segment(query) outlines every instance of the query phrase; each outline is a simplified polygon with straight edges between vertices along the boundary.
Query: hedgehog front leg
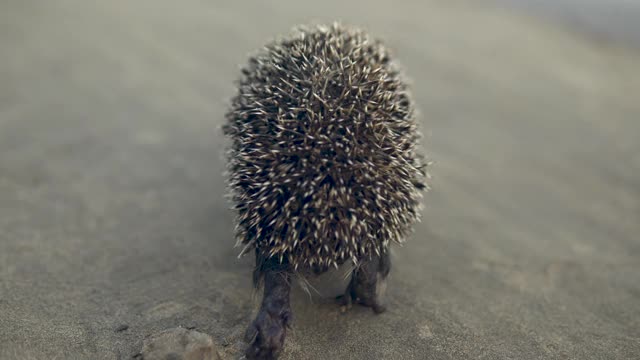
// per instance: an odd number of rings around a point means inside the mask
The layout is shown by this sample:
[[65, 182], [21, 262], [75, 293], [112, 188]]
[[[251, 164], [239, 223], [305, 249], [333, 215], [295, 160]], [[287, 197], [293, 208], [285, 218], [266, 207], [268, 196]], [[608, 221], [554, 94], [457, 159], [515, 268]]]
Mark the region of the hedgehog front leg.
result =
[[378, 314], [386, 311], [386, 307], [380, 304], [380, 296], [383, 289], [383, 283], [388, 275], [391, 267], [389, 251], [385, 250], [380, 256], [374, 256], [370, 259], [363, 260], [354, 270], [349, 284], [344, 295], [338, 297], [343, 312], [351, 308], [353, 302], [364, 306], [371, 307], [374, 313]]
[[283, 347], [287, 329], [291, 321], [290, 296], [290, 287], [291, 274], [287, 265], [279, 263], [276, 259], [263, 259], [258, 254], [254, 279], [257, 283], [262, 277], [264, 281], [264, 294], [260, 309], [256, 317], [247, 330], [245, 338], [249, 345], [246, 351], [246, 358], [252, 360], [273, 360], [277, 359]]

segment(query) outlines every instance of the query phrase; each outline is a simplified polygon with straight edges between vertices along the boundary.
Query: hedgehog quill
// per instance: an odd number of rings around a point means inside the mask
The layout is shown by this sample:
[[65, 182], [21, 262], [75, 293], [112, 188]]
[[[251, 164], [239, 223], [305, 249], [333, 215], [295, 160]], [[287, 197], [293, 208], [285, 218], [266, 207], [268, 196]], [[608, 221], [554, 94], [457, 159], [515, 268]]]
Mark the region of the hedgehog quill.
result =
[[339, 300], [345, 309], [355, 303], [371, 307], [376, 314], [386, 310], [379, 300], [378, 289], [390, 270], [390, 244], [403, 242], [420, 216], [422, 192], [427, 189], [426, 162], [417, 149], [420, 136], [408, 87], [399, 68], [384, 45], [361, 30], [336, 23], [329, 26], [300, 27], [287, 37], [271, 42], [250, 58], [241, 75], [238, 91], [231, 103], [222, 131], [232, 140], [228, 152], [228, 181], [237, 217], [235, 238], [243, 253], [255, 252], [256, 263], [253, 279], [255, 285], [265, 287], [259, 312], [247, 331], [247, 359], [276, 359], [281, 351], [292, 316], [289, 301], [291, 279], [294, 274], [315, 275], [347, 262], [354, 266], [349, 285]]

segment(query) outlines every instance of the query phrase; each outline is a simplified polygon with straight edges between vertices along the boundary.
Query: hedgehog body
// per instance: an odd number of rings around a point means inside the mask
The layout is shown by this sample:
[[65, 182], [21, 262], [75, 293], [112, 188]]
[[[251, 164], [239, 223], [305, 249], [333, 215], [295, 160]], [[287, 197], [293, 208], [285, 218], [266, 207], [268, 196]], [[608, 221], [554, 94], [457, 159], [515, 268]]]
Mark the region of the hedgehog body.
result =
[[252, 57], [243, 69], [238, 91], [227, 114], [224, 131], [232, 140], [228, 153], [228, 179], [237, 216], [236, 237], [243, 254], [255, 248], [262, 256], [279, 259], [295, 268], [325, 269], [350, 260], [355, 262], [387, 250], [391, 242], [402, 242], [419, 216], [421, 192], [425, 187], [425, 165], [416, 148], [419, 137], [412, 101], [400, 71], [383, 45], [358, 29], [335, 25], [299, 28], [290, 36], [270, 43]]

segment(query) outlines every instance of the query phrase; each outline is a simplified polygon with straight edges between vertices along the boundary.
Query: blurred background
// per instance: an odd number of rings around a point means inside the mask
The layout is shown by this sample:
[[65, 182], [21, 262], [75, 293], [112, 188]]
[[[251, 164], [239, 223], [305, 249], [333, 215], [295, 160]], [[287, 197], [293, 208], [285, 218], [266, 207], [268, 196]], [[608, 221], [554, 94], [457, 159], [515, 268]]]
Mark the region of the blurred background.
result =
[[250, 53], [298, 23], [344, 22], [362, 27], [388, 44], [410, 77], [425, 139], [423, 147], [434, 161], [432, 191], [425, 198], [424, 220], [404, 247], [396, 249], [386, 299], [389, 311], [379, 317], [362, 308], [341, 316], [330, 297], [344, 285], [328, 280], [311, 299], [298, 288], [293, 295], [294, 320], [283, 359], [639, 359], [640, 355], [640, 2], [631, 0], [534, 0], [320, 1], [259, 1], [169, 0], [55, 1], [3, 0], [0, 6], [0, 359], [128, 359], [139, 352], [144, 337], [175, 326], [191, 327], [211, 335], [223, 359], [239, 358], [241, 338], [254, 306], [250, 281], [251, 258], [237, 260], [232, 237], [233, 215], [224, 197], [224, 142], [219, 129], [240, 68]]

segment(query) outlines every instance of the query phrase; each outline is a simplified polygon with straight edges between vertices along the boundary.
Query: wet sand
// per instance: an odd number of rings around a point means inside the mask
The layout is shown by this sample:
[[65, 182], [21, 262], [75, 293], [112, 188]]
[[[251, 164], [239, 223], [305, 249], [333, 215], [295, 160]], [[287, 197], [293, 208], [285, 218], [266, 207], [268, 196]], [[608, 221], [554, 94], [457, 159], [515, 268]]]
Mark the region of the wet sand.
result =
[[218, 130], [239, 68], [249, 52], [298, 23], [341, 20], [363, 26], [390, 45], [411, 78], [426, 140], [424, 147], [434, 161], [432, 192], [426, 196], [424, 218], [405, 247], [396, 248], [386, 299], [389, 312], [378, 316], [360, 307], [343, 316], [329, 298], [342, 286], [325, 279], [312, 299], [297, 287], [293, 297], [294, 322], [283, 359], [633, 359], [640, 357], [640, 90], [640, 53], [621, 44], [596, 41], [532, 17], [494, 6], [463, 1], [371, 1], [363, 5], [334, 1], [304, 4], [292, 1], [270, 1], [246, 9], [238, 4], [187, 0], [182, 2], [118, 0], [98, 3], [76, 0], [41, 2], [11, 0], [0, 6], [0, 196], [0, 359], [129, 359], [140, 349], [144, 336], [178, 325], [194, 327], [225, 346], [224, 357], [234, 358], [255, 302], [250, 282], [251, 258], [237, 260], [232, 238], [232, 214], [224, 197], [223, 137]]

